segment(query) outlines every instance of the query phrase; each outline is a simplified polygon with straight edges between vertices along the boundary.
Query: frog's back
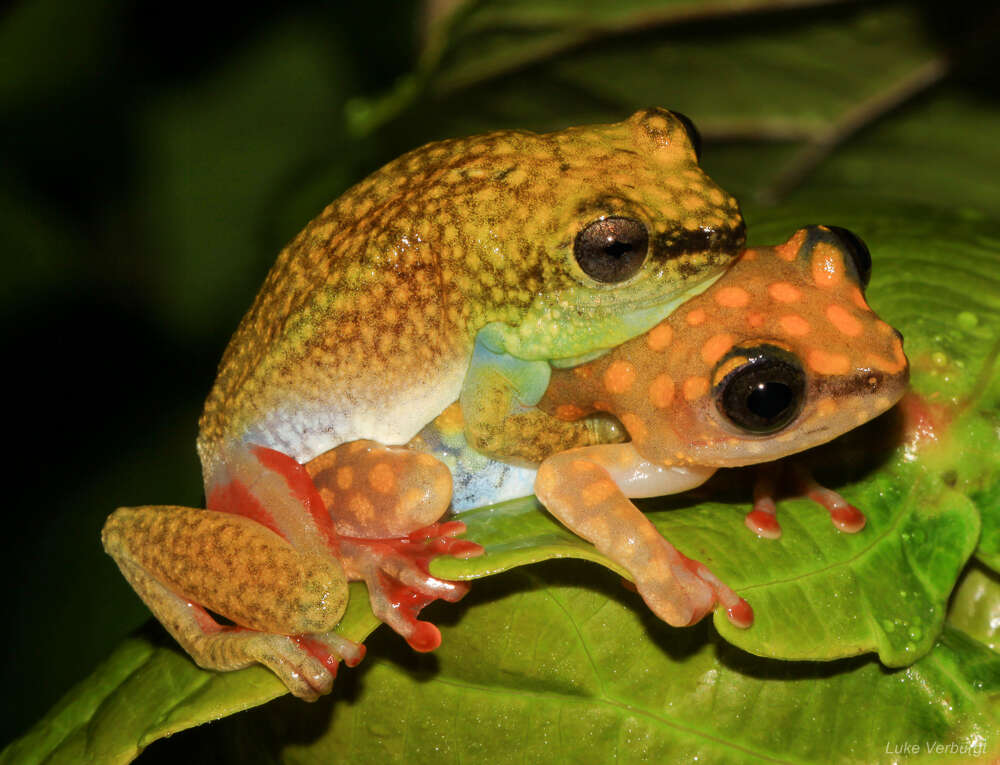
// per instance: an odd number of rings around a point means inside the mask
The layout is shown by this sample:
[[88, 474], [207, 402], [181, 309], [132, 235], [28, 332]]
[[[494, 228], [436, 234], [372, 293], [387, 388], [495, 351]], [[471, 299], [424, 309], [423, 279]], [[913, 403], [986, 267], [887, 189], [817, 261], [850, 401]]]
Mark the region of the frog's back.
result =
[[[403, 155], [355, 186], [325, 209], [282, 252], [226, 350], [200, 423], [199, 450], [206, 467], [228, 441], [241, 440], [279, 449], [303, 462], [343, 442], [367, 437], [387, 444], [404, 443], [459, 396], [477, 330], [494, 321], [515, 327], [531, 319], [540, 301], [558, 293], [564, 314], [567, 301], [610, 307], [607, 285], [586, 286], [592, 293], [581, 294], [579, 267], [572, 260], [573, 239], [581, 227], [595, 218], [624, 212], [649, 219], [650, 237], [666, 251], [655, 275], [669, 287], [698, 282], [721, 271], [742, 244], [743, 228], [736, 203], [700, 172], [689, 144], [676, 143], [665, 157], [662, 138], [643, 138], [646, 123], [667, 125], [670, 113], [653, 109], [616, 125], [575, 128], [546, 135], [509, 131], [430, 144]], [[579, 309], [580, 339], [562, 355], [602, 346]], [[573, 325], [563, 318], [561, 325], [567, 337]]]

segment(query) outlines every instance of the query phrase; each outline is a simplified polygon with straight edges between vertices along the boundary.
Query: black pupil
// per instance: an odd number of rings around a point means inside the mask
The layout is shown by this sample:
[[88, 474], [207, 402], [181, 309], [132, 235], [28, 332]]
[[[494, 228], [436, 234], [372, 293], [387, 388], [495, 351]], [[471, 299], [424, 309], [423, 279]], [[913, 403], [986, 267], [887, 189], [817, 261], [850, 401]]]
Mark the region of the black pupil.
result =
[[613, 257], [618, 258], [633, 250], [633, 246], [629, 243], [616, 240], [610, 240], [608, 244], [604, 249], [607, 254]]
[[760, 382], [756, 387], [752, 389], [747, 398], [746, 405], [748, 410], [764, 420], [772, 420], [782, 414], [792, 402], [793, 397], [791, 389], [783, 383], [774, 381]]

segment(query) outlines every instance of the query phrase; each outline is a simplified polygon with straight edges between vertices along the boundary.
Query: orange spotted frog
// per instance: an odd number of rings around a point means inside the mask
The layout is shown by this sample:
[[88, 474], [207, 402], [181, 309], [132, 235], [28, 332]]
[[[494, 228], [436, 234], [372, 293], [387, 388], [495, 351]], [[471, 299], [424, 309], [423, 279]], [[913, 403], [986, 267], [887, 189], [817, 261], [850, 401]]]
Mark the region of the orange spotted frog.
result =
[[[626, 497], [660, 496], [690, 489], [706, 481], [717, 469], [768, 462], [822, 444], [886, 411], [902, 397], [909, 378], [900, 334], [871, 311], [863, 294], [870, 273], [871, 255], [858, 237], [838, 227], [810, 226], [776, 247], [750, 249], [712, 286], [643, 335], [586, 364], [556, 372], [539, 407], [569, 422], [595, 412], [613, 412], [628, 431], [630, 442], [580, 447], [556, 454], [541, 462], [534, 487], [539, 500], [564, 524], [628, 571], [642, 597], [659, 618], [675, 626], [693, 624], [721, 602], [733, 624], [746, 628], [752, 621], [752, 609], [702, 564], [679, 553]], [[859, 531], [865, 518], [835, 494], [811, 484], [809, 495], [827, 506], [836, 525], [846, 532]], [[759, 534], [773, 537], [780, 533], [771, 499], [760, 495], [746, 523]]]
[[333, 633], [346, 607], [348, 580], [365, 581], [374, 613], [421, 651], [440, 643], [439, 630], [415, 617], [428, 601], [461, 598], [467, 585], [431, 577], [427, 563], [436, 555], [471, 556], [482, 548], [456, 537], [465, 530], [460, 522], [438, 523], [453, 494], [452, 473], [417, 434], [455, 402], [461, 402], [463, 436], [478, 455], [529, 466], [559, 449], [615, 441], [621, 428], [597, 420], [563, 421], [537, 407], [555, 367], [577, 365], [652, 328], [684, 301], [708, 287], [741, 252], [745, 229], [736, 201], [699, 170], [692, 127], [686, 118], [662, 109], [647, 109], [620, 123], [572, 128], [548, 134], [508, 131], [429, 144], [392, 161], [333, 202], [282, 251], [224, 354], [201, 420], [198, 441], [208, 510], [165, 506], [118, 509], [105, 524], [102, 541], [131, 584], [172, 635], [203, 667], [225, 670], [260, 662], [272, 669], [295, 694], [308, 699], [329, 691], [339, 659], [360, 661], [363, 649]]

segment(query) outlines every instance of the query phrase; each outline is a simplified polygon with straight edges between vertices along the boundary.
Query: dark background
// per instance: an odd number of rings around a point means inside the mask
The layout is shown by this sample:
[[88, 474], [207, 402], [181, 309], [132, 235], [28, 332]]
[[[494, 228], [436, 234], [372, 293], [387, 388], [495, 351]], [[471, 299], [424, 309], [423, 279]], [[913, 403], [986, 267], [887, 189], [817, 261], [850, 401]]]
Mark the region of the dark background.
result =
[[[207, 4], [61, 0], [10, 4], [0, 14], [0, 221], [2, 341], [7, 389], [7, 494], [2, 558], [7, 626], [3, 633], [5, 711], [0, 742], [8, 741], [35, 721], [71, 684], [82, 678], [148, 615], [99, 545], [102, 519], [117, 506], [157, 503], [200, 506], [202, 488], [194, 445], [198, 415], [222, 350], [280, 247], [311, 217], [386, 153], [374, 142], [355, 142], [348, 158], [341, 149], [344, 103], [355, 94], [384, 91], [412, 60], [418, 25], [414, 3], [243, 2], [237, 14]], [[302, 86], [298, 95], [282, 84], [290, 80]]]

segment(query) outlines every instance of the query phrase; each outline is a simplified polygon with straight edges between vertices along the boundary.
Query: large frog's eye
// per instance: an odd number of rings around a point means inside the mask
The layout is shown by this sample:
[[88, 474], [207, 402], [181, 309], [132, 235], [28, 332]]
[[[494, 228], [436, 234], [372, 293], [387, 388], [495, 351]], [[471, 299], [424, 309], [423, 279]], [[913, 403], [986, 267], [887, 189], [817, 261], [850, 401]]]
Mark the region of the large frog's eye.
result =
[[574, 255], [581, 268], [587, 275], [600, 282], [615, 283], [625, 281], [637, 272], [645, 261], [648, 250], [649, 236], [645, 225], [637, 220], [621, 217], [607, 217], [591, 222], [577, 235], [574, 244]]
[[848, 229], [836, 226], [826, 226], [830, 231], [835, 234], [852, 259], [858, 273], [861, 289], [867, 288], [870, 279], [872, 268], [872, 259], [868, 248], [862, 239]]
[[725, 418], [742, 430], [756, 434], [774, 433], [791, 423], [802, 409], [805, 393], [805, 375], [799, 362], [791, 354], [772, 346], [762, 346], [752, 349], [744, 349], [739, 353], [746, 356], [746, 361], [730, 372], [717, 387], [716, 398], [718, 409]]
[[700, 132], [690, 118], [684, 114], [673, 110], [672, 114], [682, 123], [694, 150], [697, 159], [700, 160], [702, 151], [702, 138]]

